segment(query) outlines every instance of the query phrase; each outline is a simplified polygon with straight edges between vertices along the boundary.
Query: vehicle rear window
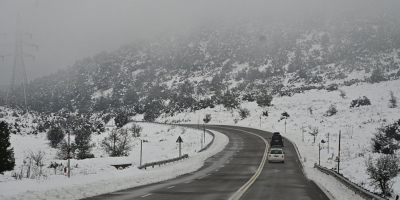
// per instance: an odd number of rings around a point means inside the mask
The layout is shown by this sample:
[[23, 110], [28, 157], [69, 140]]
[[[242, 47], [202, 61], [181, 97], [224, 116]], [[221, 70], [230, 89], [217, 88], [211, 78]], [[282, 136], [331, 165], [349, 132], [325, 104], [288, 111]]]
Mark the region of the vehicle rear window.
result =
[[282, 151], [280, 150], [271, 150], [270, 154], [282, 154]]
[[272, 139], [275, 140], [280, 140], [281, 138], [281, 136], [279, 135], [273, 135]]

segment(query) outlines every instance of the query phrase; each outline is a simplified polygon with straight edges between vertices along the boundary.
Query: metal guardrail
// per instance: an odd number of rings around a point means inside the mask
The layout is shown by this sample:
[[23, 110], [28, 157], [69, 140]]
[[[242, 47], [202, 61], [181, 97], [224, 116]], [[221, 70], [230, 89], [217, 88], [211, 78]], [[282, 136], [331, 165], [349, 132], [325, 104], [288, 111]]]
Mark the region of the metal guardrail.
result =
[[374, 200], [388, 200], [385, 198], [381, 197], [374, 193], [369, 191], [362, 187], [352, 182], [343, 176], [334, 171], [327, 168], [321, 166], [316, 163], [313, 166], [322, 172], [332, 176], [338, 180], [343, 184], [353, 191], [358, 194], [365, 199]]
[[[195, 127], [196, 126], [189, 126], [182, 124], [165, 123], [156, 122], [140, 121], [132, 121], [130, 122], [146, 123], [150, 123], [162, 125], [167, 125], [180, 126], [185, 127], [191, 129], [195, 129], [203, 131], [203, 129]], [[204, 131], [212, 136], [212, 140], [204, 147], [197, 152], [200, 152], [207, 150], [211, 145], [212, 145], [214, 141], [215, 135], [214, 133], [208, 130], [206, 130]]]
[[[154, 168], [154, 166], [159, 166], [172, 162], [178, 161], [189, 157], [188, 154], [184, 154], [183, 156], [176, 158], [166, 160], [158, 161], [150, 163], [147, 163], [138, 167], [138, 169], [145, 169], [150, 166]], [[199, 128], [198, 128], [181, 124], [162, 123], [158, 122], [139, 121], [132, 121], [130, 122], [146, 123], [150, 123], [163, 125], [167, 125], [180, 126], [191, 129], [204, 130]], [[197, 152], [200, 152], [207, 150], [212, 144], [213, 144], [215, 136], [215, 134], [208, 130], [205, 130], [205, 132], [206, 132], [212, 136], [212, 140], [204, 147]]]
[[189, 157], [188, 154], [184, 154], [183, 156], [175, 158], [159, 161], [148, 163], [142, 165], [137, 168], [139, 169], [143, 169], [143, 168], [145, 169], [150, 166], [154, 168], [154, 166], [155, 166], [159, 165], [157, 166], [165, 165], [165, 164], [181, 160]]

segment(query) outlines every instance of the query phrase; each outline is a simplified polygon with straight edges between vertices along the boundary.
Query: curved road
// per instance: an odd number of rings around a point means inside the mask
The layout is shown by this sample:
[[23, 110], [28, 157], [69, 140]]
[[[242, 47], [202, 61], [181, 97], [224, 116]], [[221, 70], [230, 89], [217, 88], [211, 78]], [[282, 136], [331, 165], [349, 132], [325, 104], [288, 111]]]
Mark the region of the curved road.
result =
[[[273, 163], [263, 162], [264, 153], [268, 147], [265, 143], [259, 136], [267, 140], [271, 137], [272, 133], [255, 129], [242, 127], [218, 125], [219, 126], [207, 126], [207, 129], [214, 130], [223, 133], [229, 137], [229, 143], [224, 150], [206, 160], [204, 165], [199, 171], [184, 175], [178, 178], [157, 183], [111, 193], [89, 198], [95, 200], [104, 199], [116, 199], [120, 200], [131, 199], [153, 200], [168, 199], [180, 199], [199, 200], [230, 199], [235, 197], [239, 197], [245, 200], [250, 199], [315, 200], [322, 200], [329, 199], [319, 187], [313, 182], [307, 179], [304, 175], [293, 144], [286, 140], [284, 149], [285, 155], [285, 163]], [[250, 179], [254, 180], [256, 172], [259, 175], [251, 185], [247, 184]], [[240, 192], [243, 185], [249, 185], [248, 189], [244, 192]], [[257, 171], [261, 165], [260, 171]]]

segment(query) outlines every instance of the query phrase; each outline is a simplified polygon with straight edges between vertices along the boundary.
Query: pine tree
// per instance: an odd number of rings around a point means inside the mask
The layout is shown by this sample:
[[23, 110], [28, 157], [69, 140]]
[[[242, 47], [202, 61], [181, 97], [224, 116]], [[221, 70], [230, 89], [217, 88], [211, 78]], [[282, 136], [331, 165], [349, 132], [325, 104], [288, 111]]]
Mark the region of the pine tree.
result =
[[95, 155], [91, 154], [91, 149], [92, 147], [90, 143], [91, 139], [91, 132], [90, 127], [85, 127], [81, 129], [76, 131], [75, 133], [76, 137], [75, 138], [76, 150], [78, 150], [76, 155], [77, 159], [83, 159], [90, 158], [94, 158], [94, 156]]
[[2, 121], [1, 123], [0, 121], [0, 173], [1, 175], [5, 171], [13, 170], [15, 165], [14, 152], [13, 148], [10, 148], [10, 133], [7, 122]]
[[272, 96], [268, 94], [268, 92], [264, 90], [264, 91], [261, 92], [257, 97], [257, 101], [256, 101], [259, 106], [263, 107], [267, 106], [271, 106], [271, 101], [272, 103], [273, 98]]
[[237, 100], [237, 95], [228, 90], [227, 90], [225, 94], [223, 95], [222, 99], [222, 103], [225, 108], [229, 109], [233, 109], [238, 107], [239, 105], [238, 98]]
[[390, 91], [389, 107], [390, 108], [396, 108], [397, 106], [397, 99], [394, 95], [393, 91]]
[[58, 126], [53, 126], [47, 133], [47, 139], [51, 142], [49, 143], [52, 148], [56, 148], [59, 143], [64, 139], [64, 134], [62, 128]]

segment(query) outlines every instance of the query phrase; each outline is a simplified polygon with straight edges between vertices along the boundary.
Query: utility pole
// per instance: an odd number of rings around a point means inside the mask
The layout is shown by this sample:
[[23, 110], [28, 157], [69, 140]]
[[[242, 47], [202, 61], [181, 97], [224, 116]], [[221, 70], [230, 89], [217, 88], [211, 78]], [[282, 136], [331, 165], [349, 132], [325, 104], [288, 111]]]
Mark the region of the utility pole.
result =
[[338, 166], [337, 173], [340, 174], [339, 172], [340, 170], [340, 150], [341, 136], [341, 129], [339, 132], [339, 142], [338, 157]]
[[260, 116], [260, 128], [261, 126], [261, 122], [262, 116]]
[[70, 141], [70, 132], [71, 131], [67, 130], [68, 136], [68, 178], [70, 178], [70, 158], [71, 158], [70, 154], [71, 150]]
[[[35, 47], [37, 51], [39, 46], [32, 44], [23, 41], [23, 36], [26, 35], [30, 36], [32, 39], [32, 34], [21, 30], [21, 25], [19, 13], [17, 17], [17, 22], [15, 34], [15, 42], [13, 45], [12, 43], [0, 44], [0, 46], [9, 46], [15, 48], [14, 53], [9, 56], [14, 56], [13, 69], [9, 88], [7, 92], [6, 101], [6, 105], [11, 107], [18, 108], [28, 113], [28, 109], [26, 95], [27, 79], [24, 61], [24, 57], [32, 57], [33, 61], [35, 58], [33, 55], [23, 52], [23, 46]], [[4, 55], [0, 55], [1, 56], [4, 60]]]

